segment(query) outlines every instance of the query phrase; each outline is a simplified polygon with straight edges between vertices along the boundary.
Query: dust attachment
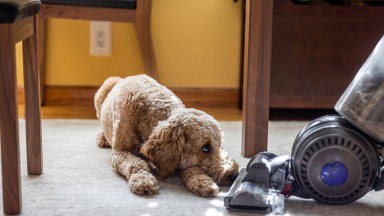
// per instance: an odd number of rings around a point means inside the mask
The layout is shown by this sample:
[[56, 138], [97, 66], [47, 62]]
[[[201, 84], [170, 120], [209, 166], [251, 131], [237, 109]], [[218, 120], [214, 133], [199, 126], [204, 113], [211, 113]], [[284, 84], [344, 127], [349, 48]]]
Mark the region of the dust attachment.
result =
[[224, 203], [228, 210], [237, 211], [263, 213], [267, 213], [271, 212], [279, 214], [283, 212], [284, 208], [284, 198], [283, 191], [285, 187], [286, 173], [287, 171], [289, 155], [277, 156], [271, 153], [263, 152], [253, 157], [248, 164], [246, 169], [242, 169], [238, 177], [225, 198]]

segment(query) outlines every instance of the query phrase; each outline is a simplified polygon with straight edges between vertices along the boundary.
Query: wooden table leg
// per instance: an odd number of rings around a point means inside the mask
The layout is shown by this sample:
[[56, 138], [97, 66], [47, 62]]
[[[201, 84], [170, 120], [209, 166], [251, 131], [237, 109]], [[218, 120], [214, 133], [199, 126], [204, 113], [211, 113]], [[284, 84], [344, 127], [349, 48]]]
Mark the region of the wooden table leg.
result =
[[44, 93], [45, 87], [44, 83], [45, 77], [45, 72], [46, 42], [46, 29], [47, 19], [42, 17], [38, 14], [39, 15], [35, 16], [37, 19], [37, 23], [36, 21], [37, 26], [37, 30], [36, 32], [38, 40], [39, 47], [38, 50], [39, 69], [40, 77], [40, 100], [41, 104], [44, 104]]
[[16, 76], [15, 53], [15, 44], [14, 39], [13, 24], [0, 24], [0, 117], [1, 139], [1, 159], [2, 171], [3, 193], [3, 199], [4, 213], [9, 214], [16, 214], [21, 212], [22, 205], [21, 192], [20, 164], [19, 143], [18, 111], [17, 102], [17, 85]]
[[[27, 156], [28, 174], [33, 175], [38, 175], [42, 173], [42, 144], [41, 123], [40, 88], [40, 76], [38, 68], [38, 63], [37, 37], [36, 33], [34, 35], [24, 40], [23, 41], [23, 51], [24, 73], [24, 84], [25, 106], [26, 133], [27, 151]], [[37, 22], [36, 15], [35, 17], [35, 28]]]
[[271, 57], [272, 39], [272, 32], [273, 0], [250, 0], [246, 2], [245, 41], [244, 64], [244, 80], [243, 123], [242, 146], [242, 155], [245, 157], [251, 157], [260, 152], [267, 150], [268, 134], [269, 106]]

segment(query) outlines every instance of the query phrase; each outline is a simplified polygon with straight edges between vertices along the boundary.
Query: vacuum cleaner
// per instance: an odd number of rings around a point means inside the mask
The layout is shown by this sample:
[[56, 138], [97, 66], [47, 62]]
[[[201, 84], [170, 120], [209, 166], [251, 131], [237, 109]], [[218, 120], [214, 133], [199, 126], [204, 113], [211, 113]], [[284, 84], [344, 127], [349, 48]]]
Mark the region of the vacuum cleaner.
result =
[[277, 156], [271, 153], [263, 152], [256, 155], [250, 160], [246, 168], [242, 169], [239, 175], [224, 199], [224, 206], [231, 211], [240, 211], [262, 213], [284, 213], [284, 199], [293, 196], [308, 199], [314, 199], [320, 202], [337, 205], [354, 202], [372, 190], [378, 191], [384, 189], [384, 178], [383, 174], [384, 168], [383, 152], [384, 142], [384, 36], [379, 42], [352, 82], [334, 107], [339, 115], [329, 115], [318, 118], [309, 123], [300, 131], [293, 144], [291, 155]]

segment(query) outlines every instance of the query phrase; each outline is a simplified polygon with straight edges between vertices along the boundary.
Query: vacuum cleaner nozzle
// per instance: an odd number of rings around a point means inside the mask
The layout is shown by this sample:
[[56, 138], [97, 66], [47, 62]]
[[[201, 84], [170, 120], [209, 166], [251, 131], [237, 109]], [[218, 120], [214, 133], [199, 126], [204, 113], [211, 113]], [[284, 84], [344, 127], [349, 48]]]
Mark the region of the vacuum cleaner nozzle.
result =
[[271, 212], [281, 214], [284, 209], [284, 198], [283, 191], [286, 185], [285, 182], [287, 172], [289, 155], [279, 156], [270, 153], [264, 152], [253, 157], [248, 164], [246, 169], [242, 169], [238, 177], [225, 198], [224, 203], [227, 209], [230, 210], [261, 213], [267, 213]]

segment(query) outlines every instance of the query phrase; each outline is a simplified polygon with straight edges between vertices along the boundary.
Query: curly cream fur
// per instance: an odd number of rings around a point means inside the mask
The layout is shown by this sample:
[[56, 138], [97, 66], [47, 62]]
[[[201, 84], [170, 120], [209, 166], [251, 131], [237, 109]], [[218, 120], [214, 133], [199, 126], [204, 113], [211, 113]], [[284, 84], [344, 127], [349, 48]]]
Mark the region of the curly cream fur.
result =
[[100, 132], [102, 133], [99, 133], [96, 137], [97, 144], [98, 146], [103, 148], [106, 147], [110, 147], [110, 146], [106, 139], [105, 140], [104, 132]]
[[111, 164], [115, 171], [125, 176], [129, 182], [129, 187], [131, 191], [137, 194], [152, 194], [158, 191], [159, 187], [157, 181], [150, 172], [148, 164], [143, 160], [134, 155], [130, 152], [117, 151], [113, 151], [111, 157]]
[[[103, 128], [103, 132], [96, 136], [97, 144], [101, 147], [111, 146], [113, 150], [111, 162], [115, 171], [127, 177], [131, 191], [138, 194], [151, 194], [158, 190], [157, 181], [149, 171], [148, 163], [137, 156], [143, 155], [156, 166], [156, 170], [160, 177], [165, 178], [171, 176], [177, 171], [188, 190], [198, 195], [205, 196], [213, 196], [217, 194], [218, 185], [229, 185], [228, 175], [238, 175], [238, 165], [221, 147], [222, 135], [218, 122], [211, 116], [201, 111], [193, 109], [186, 109], [182, 102], [169, 90], [146, 75], [138, 75], [123, 79], [114, 77], [106, 80], [95, 96], [95, 107]], [[211, 149], [209, 153], [202, 151], [203, 145], [209, 145]]]
[[180, 176], [183, 183], [187, 188], [188, 190], [193, 192], [195, 194], [202, 196], [214, 196], [218, 194], [219, 188], [213, 180], [213, 179], [203, 172], [201, 168], [194, 166], [195, 167], [190, 167], [186, 169], [178, 171], [178, 175]]
[[97, 118], [100, 118], [100, 113], [101, 107], [104, 101], [111, 90], [121, 79], [120, 77], [110, 77], [104, 82], [102, 86], [97, 92], [95, 95], [95, 100], [94, 100], [96, 111]]

